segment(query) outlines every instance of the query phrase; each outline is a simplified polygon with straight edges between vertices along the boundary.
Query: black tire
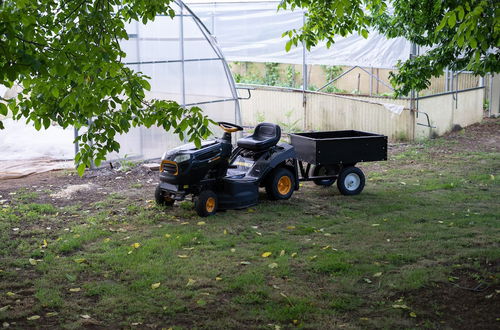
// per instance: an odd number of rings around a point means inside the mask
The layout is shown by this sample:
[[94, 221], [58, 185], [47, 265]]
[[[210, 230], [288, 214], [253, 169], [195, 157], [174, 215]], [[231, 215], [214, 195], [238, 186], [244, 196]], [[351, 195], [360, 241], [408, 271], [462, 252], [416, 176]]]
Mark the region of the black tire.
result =
[[218, 204], [218, 197], [213, 191], [209, 190], [204, 190], [195, 198], [194, 207], [197, 214], [201, 217], [206, 217], [215, 214], [217, 210]]
[[356, 195], [362, 192], [364, 188], [365, 184], [365, 177], [363, 172], [358, 168], [353, 166], [349, 166], [341, 170], [339, 177], [338, 176], [337, 186], [339, 190], [342, 195]]
[[295, 188], [295, 179], [293, 173], [289, 170], [285, 168], [281, 167], [272, 171], [268, 176], [265, 188], [269, 199], [274, 200], [284, 200], [289, 199], [292, 195]]
[[[333, 175], [338, 174], [338, 169], [337, 169], [333, 167], [329, 167], [322, 165], [313, 165], [311, 170], [310, 172], [312, 176], [320, 176]], [[334, 184], [336, 180], [336, 178], [331, 178], [333, 179], [319, 179], [313, 180], [314, 183], [319, 186], [326, 186], [326, 187], [330, 186]]]
[[155, 192], [155, 200], [158, 205], [165, 206], [172, 206], [174, 203], [176, 201], [169, 196], [166, 196], [162, 189], [161, 190], [160, 185], [157, 185]]

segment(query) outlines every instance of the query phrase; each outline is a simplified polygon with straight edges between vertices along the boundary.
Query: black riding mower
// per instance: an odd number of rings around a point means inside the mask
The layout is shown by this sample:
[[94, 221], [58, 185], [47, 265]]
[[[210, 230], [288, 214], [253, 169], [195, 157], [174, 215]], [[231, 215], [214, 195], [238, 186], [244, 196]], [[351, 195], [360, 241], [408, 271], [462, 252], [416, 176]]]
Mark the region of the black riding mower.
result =
[[176, 201], [184, 200], [187, 195], [192, 195], [197, 214], [203, 217], [215, 214], [217, 210], [238, 209], [246, 208], [258, 203], [259, 193], [259, 187], [264, 187], [269, 198], [273, 200], [280, 200], [289, 199], [295, 190], [299, 188], [298, 174], [293, 162], [296, 157], [294, 146], [284, 143], [278, 143], [281, 137], [281, 130], [279, 126], [271, 123], [262, 123], [258, 125], [252, 135], [237, 140], [237, 147], [233, 150], [231, 134], [244, 129], [240, 126], [225, 122], [218, 122], [219, 126], [225, 131], [222, 138], [202, 142], [201, 148], [196, 148], [194, 144], [187, 144], [166, 152], [161, 159], [160, 174], [160, 182], [155, 191], [155, 198], [158, 205], [172, 205]]

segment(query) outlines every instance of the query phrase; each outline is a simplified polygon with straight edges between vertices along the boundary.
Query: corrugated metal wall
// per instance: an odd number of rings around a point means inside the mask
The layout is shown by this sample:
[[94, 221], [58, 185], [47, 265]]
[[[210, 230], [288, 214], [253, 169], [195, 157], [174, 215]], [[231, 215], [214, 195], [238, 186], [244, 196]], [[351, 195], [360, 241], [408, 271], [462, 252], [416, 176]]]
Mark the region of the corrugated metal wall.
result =
[[379, 97], [354, 96], [344, 97], [331, 94], [308, 92], [270, 87], [258, 87], [251, 91], [252, 97], [247, 100], [241, 100], [242, 125], [253, 126], [262, 121], [278, 123], [285, 132], [353, 129], [388, 135], [390, 140], [410, 140], [444, 134], [449, 131], [457, 124], [463, 127], [481, 121], [483, 115], [482, 106], [484, 89], [479, 89], [451, 94], [435, 96], [419, 100], [418, 109], [428, 114], [435, 130], [415, 124], [427, 124], [426, 116], [405, 110], [400, 115], [394, 114], [381, 105], [368, 103], [362, 101], [398, 104], [410, 109], [410, 100]]

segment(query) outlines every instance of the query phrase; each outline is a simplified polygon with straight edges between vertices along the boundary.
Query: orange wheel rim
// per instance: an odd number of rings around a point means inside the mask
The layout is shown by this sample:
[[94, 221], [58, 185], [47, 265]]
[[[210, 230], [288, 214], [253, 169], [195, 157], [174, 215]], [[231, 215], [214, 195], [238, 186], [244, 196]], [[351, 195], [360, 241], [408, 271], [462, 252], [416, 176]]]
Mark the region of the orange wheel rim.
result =
[[215, 208], [215, 198], [211, 197], [209, 197], [206, 202], [206, 211], [209, 212], [213, 212]]
[[287, 195], [290, 191], [292, 187], [292, 182], [289, 176], [282, 176], [278, 181], [278, 186], [277, 184], [278, 192], [282, 195]]

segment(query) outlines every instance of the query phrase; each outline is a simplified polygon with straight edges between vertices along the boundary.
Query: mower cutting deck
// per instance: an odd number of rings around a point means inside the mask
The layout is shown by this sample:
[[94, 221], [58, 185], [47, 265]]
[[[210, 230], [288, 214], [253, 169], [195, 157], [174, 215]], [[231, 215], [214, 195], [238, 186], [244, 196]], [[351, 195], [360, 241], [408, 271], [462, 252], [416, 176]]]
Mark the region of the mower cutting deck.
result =
[[220, 127], [225, 131], [222, 138], [203, 142], [201, 148], [197, 149], [192, 143], [170, 150], [163, 155], [160, 170], [160, 184], [156, 187], [155, 198], [159, 205], [172, 205], [177, 200], [183, 200], [189, 195], [193, 195], [196, 213], [201, 216], [213, 215], [219, 210], [247, 208], [258, 203], [259, 187], [264, 187], [269, 198], [273, 200], [289, 199], [294, 191], [299, 189], [299, 181], [313, 181], [319, 185], [332, 185], [338, 177], [337, 184], [341, 193], [345, 195], [359, 194], [363, 189], [365, 180], [363, 172], [354, 165], [360, 161], [387, 160], [387, 137], [369, 133], [354, 131], [324, 132], [291, 134], [292, 144], [278, 143], [281, 137], [281, 130], [278, 125], [267, 123], [258, 124], [253, 134], [237, 141], [237, 146], [233, 151], [231, 133], [242, 131], [242, 127], [231, 123], [219, 122]]

